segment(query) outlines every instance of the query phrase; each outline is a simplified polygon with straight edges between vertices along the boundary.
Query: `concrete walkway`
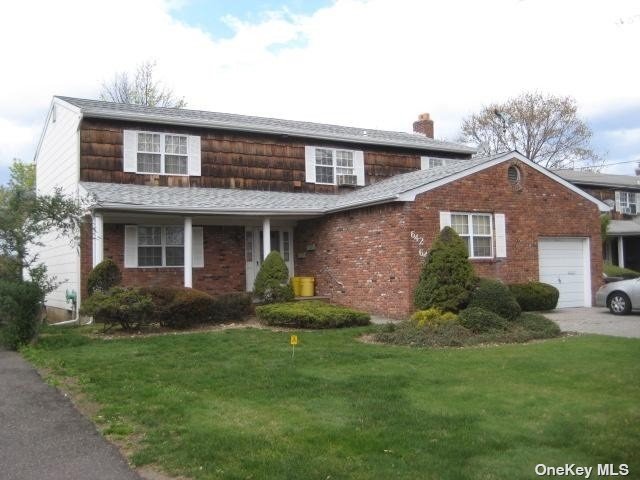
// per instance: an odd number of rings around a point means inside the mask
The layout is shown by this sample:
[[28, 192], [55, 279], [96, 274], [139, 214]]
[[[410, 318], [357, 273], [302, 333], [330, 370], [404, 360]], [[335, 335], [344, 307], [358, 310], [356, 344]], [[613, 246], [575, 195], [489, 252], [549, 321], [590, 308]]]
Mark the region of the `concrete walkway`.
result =
[[78, 480], [82, 479], [103, 480], [140, 480], [139, 476], [131, 470], [120, 452], [97, 432], [95, 426], [75, 409], [71, 402], [56, 390], [44, 383], [32, 366], [16, 353], [0, 350], [0, 477], [4, 480]]
[[614, 315], [610, 313], [608, 309], [593, 307], [595, 308], [573, 308], [559, 309], [549, 313], [544, 313], [545, 316], [558, 324], [563, 331], [569, 331], [635, 338], [640, 338], [640, 314], [634, 313], [623, 316]]

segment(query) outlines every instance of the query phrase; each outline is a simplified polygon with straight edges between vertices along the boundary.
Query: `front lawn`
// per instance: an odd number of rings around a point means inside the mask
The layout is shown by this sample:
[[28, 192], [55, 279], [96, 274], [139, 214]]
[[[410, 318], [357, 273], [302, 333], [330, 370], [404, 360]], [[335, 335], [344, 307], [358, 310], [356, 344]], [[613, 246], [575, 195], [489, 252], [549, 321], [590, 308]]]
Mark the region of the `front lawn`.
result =
[[266, 479], [271, 478], [310, 479], [478, 479], [535, 478], [535, 464], [558, 466], [568, 463], [595, 467], [599, 463], [630, 464], [630, 478], [640, 474], [640, 340], [593, 336], [567, 337], [535, 343], [461, 349], [421, 349], [360, 343], [355, 337], [370, 329], [298, 332], [299, 344], [292, 360], [289, 333], [254, 329], [106, 341], [82, 337], [72, 328], [44, 335], [39, 346], [26, 349], [24, 354], [39, 366], [48, 367], [55, 375], [75, 377], [78, 388], [103, 407], [94, 418], [106, 433], [134, 440], [138, 446], [130, 458], [135, 465], [156, 464], [165, 471], [194, 478]]

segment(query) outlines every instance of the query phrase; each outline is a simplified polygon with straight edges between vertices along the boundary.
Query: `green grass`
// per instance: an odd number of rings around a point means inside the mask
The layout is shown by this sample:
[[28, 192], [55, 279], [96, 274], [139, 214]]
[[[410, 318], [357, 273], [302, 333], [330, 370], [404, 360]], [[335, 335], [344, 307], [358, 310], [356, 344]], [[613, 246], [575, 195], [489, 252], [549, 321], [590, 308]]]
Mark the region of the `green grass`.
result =
[[97, 417], [105, 433], [143, 438], [132, 460], [136, 465], [156, 464], [166, 471], [198, 479], [281, 479], [476, 479], [535, 478], [534, 465], [629, 463], [632, 478], [640, 473], [640, 340], [595, 336], [569, 337], [528, 344], [460, 349], [418, 349], [358, 343], [354, 338], [367, 328], [313, 332], [298, 332], [300, 343], [292, 360], [288, 333], [263, 330], [229, 330], [209, 333], [107, 341], [86, 339], [72, 329], [43, 335], [40, 345], [23, 351], [37, 365], [51, 368], [55, 374], [74, 377], [88, 397], [104, 406]]

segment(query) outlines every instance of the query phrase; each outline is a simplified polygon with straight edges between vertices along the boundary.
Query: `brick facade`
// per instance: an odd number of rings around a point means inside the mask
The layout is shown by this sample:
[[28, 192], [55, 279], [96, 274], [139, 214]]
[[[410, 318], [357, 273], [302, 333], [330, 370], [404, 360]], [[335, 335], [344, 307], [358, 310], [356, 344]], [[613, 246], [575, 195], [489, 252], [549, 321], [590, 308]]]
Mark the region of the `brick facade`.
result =
[[[234, 226], [204, 226], [203, 234], [205, 267], [193, 269], [193, 288], [202, 290], [213, 295], [232, 292], [245, 291], [245, 272], [244, 227]], [[126, 286], [165, 286], [180, 287], [184, 285], [184, 269], [180, 267], [148, 268], [124, 268], [124, 225], [104, 223], [104, 259], [110, 258], [118, 265], [122, 274], [122, 284]], [[82, 296], [86, 299], [86, 279], [92, 265], [92, 244], [89, 223], [83, 229], [81, 241], [81, 262]]]
[[[414, 202], [398, 203], [336, 214], [317, 220], [300, 222], [295, 235], [296, 275], [314, 275], [317, 279], [317, 293], [330, 296], [333, 301], [396, 318], [408, 315], [412, 310], [412, 292], [418, 280], [421, 264], [417, 243], [410, 238], [412, 230], [425, 239], [424, 249], [428, 249], [440, 230], [439, 211], [497, 213], [504, 213], [506, 217], [507, 257], [503, 259], [472, 261], [477, 275], [501, 279], [509, 284], [539, 279], [538, 254], [538, 240], [542, 237], [590, 237], [592, 287], [593, 293], [601, 285], [602, 265], [599, 213], [596, 205], [528, 166], [515, 161], [521, 172], [521, 185], [515, 188], [507, 181], [507, 168], [514, 163], [503, 163], [419, 195]], [[308, 250], [308, 245], [315, 245], [315, 250]]]

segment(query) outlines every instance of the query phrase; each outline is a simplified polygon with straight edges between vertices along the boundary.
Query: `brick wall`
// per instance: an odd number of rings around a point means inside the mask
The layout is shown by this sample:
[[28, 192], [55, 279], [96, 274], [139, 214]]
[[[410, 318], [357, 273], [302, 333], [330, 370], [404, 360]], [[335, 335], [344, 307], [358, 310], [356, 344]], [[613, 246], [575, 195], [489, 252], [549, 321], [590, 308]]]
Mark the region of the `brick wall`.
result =
[[299, 223], [294, 233], [295, 274], [301, 276], [316, 276], [316, 294], [330, 296], [333, 302], [393, 317], [400, 317], [410, 310], [412, 289], [407, 272], [411, 270], [411, 264], [420, 260], [413, 252], [406, 231], [411, 212], [410, 207], [401, 203], [350, 211]]
[[[592, 286], [594, 293], [601, 283], [602, 262], [599, 212], [594, 204], [533, 169], [519, 163], [522, 180], [520, 187], [513, 187], [507, 179], [507, 162], [419, 195], [416, 201], [335, 214], [321, 219], [300, 222], [295, 235], [296, 275], [314, 275], [317, 279], [317, 293], [330, 296], [332, 301], [396, 318], [408, 315], [412, 310], [412, 293], [418, 279], [422, 260], [418, 253], [419, 248], [428, 249], [440, 230], [439, 211], [501, 213], [506, 215], [507, 259], [471, 261], [478, 276], [498, 278], [510, 283], [537, 280], [539, 276], [537, 242], [540, 237], [577, 236], [590, 237], [591, 251]], [[411, 230], [424, 239], [424, 245], [420, 246], [411, 237]], [[307, 245], [315, 245], [315, 250], [307, 251]]]
[[[193, 288], [205, 291], [213, 295], [245, 290], [244, 228], [236, 226], [204, 226], [204, 249], [205, 267], [193, 269]], [[113, 259], [122, 271], [123, 285], [130, 286], [172, 286], [179, 287], [184, 285], [184, 269], [180, 267], [154, 268], [124, 268], [124, 225], [104, 223], [104, 257]], [[86, 280], [92, 264], [92, 245], [89, 224], [82, 230], [81, 247], [81, 269], [83, 298], [86, 298]]]

